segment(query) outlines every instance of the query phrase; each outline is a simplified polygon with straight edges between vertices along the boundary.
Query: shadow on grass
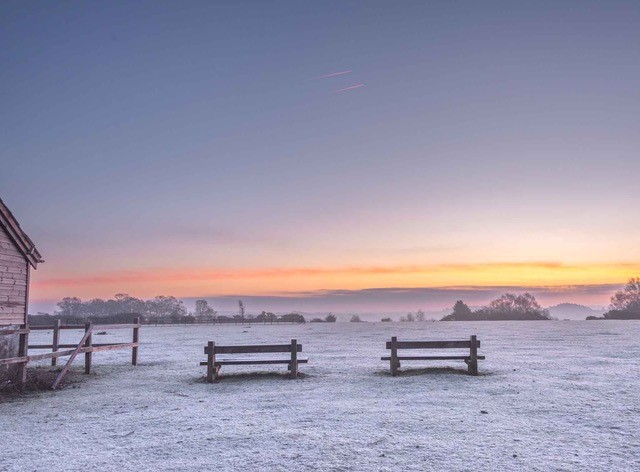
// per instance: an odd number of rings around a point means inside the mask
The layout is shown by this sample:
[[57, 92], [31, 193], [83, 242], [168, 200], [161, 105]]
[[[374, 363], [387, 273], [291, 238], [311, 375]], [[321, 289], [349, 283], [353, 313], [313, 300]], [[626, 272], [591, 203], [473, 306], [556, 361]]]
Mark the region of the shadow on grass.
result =
[[[399, 369], [398, 377], [408, 377], [426, 375], [438, 376], [447, 375], [459, 375], [472, 377], [466, 368], [440, 367], [425, 367], [427, 368]], [[390, 372], [388, 370], [376, 372], [376, 375], [387, 377], [392, 377]], [[491, 375], [491, 373], [479, 371], [478, 377], [483, 377]]]
[[[297, 380], [311, 377], [309, 375], [301, 372], [298, 373], [297, 379], [292, 378], [289, 373], [262, 371], [264, 372], [231, 373], [225, 374], [219, 374], [216, 380], [214, 380], [213, 384], [220, 383], [230, 384], [235, 383], [240, 383], [248, 381], [263, 381], [286, 380]], [[206, 383], [206, 377], [200, 377], [195, 383]]]
[[[51, 391], [51, 387], [55, 379], [62, 368], [61, 366], [51, 367], [40, 366], [27, 369], [27, 380], [22, 390], [12, 382], [8, 382], [0, 386], [0, 403], [16, 398], [45, 391]], [[78, 388], [78, 384], [82, 382], [86, 377], [80, 372], [69, 370], [58, 386], [58, 391], [69, 387]]]

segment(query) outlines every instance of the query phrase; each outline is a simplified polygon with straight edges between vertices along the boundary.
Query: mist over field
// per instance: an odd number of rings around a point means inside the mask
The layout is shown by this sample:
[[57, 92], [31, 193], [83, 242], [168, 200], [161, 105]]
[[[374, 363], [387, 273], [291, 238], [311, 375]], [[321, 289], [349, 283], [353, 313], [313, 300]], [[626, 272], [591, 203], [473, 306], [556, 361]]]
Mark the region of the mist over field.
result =
[[[465, 300], [473, 307], [477, 308], [505, 292], [520, 291], [529, 291], [544, 305], [551, 308], [551, 315], [561, 319], [583, 320], [589, 315], [601, 315], [605, 310], [609, 297], [623, 285], [604, 285], [566, 288], [514, 287], [422, 288], [407, 288], [327, 291], [271, 296], [255, 296], [239, 295], [219, 297], [186, 297], [182, 299], [189, 311], [193, 310], [196, 300], [204, 299], [221, 314], [236, 314], [238, 300], [244, 300], [249, 313], [257, 314], [264, 310], [283, 313], [292, 311], [310, 315], [321, 315], [330, 312], [339, 315], [339, 320], [347, 320], [351, 314], [359, 314], [366, 321], [380, 321], [381, 317], [395, 317], [396, 321], [408, 312], [423, 310], [430, 318], [439, 319], [450, 313], [454, 302], [459, 299]], [[32, 305], [32, 313], [43, 312], [54, 313], [56, 301], [34, 301]], [[564, 301], [573, 294], [588, 295], [600, 303], [589, 306]]]

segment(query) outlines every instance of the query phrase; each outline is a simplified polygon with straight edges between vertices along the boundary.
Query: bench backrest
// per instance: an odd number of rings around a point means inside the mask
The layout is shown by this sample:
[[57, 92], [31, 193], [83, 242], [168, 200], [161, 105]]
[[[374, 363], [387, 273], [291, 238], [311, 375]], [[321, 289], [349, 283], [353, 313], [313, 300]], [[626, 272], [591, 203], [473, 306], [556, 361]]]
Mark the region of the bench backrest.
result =
[[[434, 349], [457, 348], [465, 348], [470, 349], [472, 346], [472, 341], [475, 337], [469, 340], [459, 341], [395, 341], [395, 349]], [[392, 347], [394, 342], [392, 337], [392, 341], [386, 342], [386, 349], [392, 349]], [[480, 348], [480, 341], [475, 339], [476, 347]]]
[[[213, 350], [215, 354], [226, 354], [249, 353], [289, 353], [293, 351], [294, 347], [296, 352], [302, 352], [302, 345], [292, 342], [291, 344], [273, 345], [225, 345], [227, 346], [213, 344]], [[209, 346], [205, 346], [204, 351], [205, 354], [209, 354]]]

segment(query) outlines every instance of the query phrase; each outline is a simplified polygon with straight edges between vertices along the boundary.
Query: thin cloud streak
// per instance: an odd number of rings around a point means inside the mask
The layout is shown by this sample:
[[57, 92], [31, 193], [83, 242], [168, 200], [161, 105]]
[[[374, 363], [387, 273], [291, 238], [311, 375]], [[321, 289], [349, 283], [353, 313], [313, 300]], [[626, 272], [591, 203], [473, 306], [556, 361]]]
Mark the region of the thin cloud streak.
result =
[[336, 94], [346, 92], [352, 90], [357, 89], [364, 86], [366, 84], [362, 83], [360, 84], [358, 84], [344, 88], [331, 92], [331, 94]]
[[317, 77], [317, 79], [322, 79], [335, 77], [343, 75], [349, 74], [353, 71], [351, 70], [344, 70], [346, 71], [341, 71]]

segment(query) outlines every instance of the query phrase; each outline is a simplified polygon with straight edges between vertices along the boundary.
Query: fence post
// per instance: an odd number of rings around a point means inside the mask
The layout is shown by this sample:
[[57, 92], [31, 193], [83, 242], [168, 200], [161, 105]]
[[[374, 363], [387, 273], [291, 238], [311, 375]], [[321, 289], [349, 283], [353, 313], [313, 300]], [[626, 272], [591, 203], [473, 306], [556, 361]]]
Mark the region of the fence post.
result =
[[391, 337], [391, 346], [390, 365], [391, 375], [396, 376], [398, 372], [399, 362], [398, 363], [397, 344], [397, 337]]
[[[89, 352], [85, 352], [85, 374], [90, 374], [92, 361], [92, 351], [87, 351]], [[83, 347], [92, 347], [92, 334], [90, 333], [87, 337]], [[90, 332], [92, 328], [92, 323], [93, 322], [89, 321], [85, 323], [85, 333]]]
[[213, 341], [209, 341], [207, 347], [207, 382], [212, 383], [214, 379], [215, 364], [215, 344]]
[[298, 373], [297, 350], [298, 345], [297, 344], [297, 340], [292, 338], [291, 343], [291, 366], [290, 364], [291, 375], [293, 378], [297, 378]]
[[[23, 325], [21, 325], [21, 329], [27, 330], [27, 332], [19, 335], [18, 357], [28, 357], [28, 324], [26, 323]], [[28, 361], [18, 363], [16, 378], [18, 386], [21, 389], [25, 387], [27, 379], [27, 373]]]
[[477, 376], [478, 374], [478, 370], [477, 347], [477, 336], [472, 334], [470, 341], [470, 357], [468, 367], [468, 371], [470, 375]]
[[[59, 349], [60, 327], [61, 323], [60, 319], [56, 319], [54, 323], [53, 332], [52, 351], [56, 353]], [[51, 365], [56, 367], [57, 363], [57, 357], [53, 357], [51, 360]]]
[[136, 344], [132, 348], [132, 365], [137, 366], [138, 360], [138, 348], [137, 343], [139, 342], [139, 331], [140, 317], [134, 318], [134, 324], [137, 325], [133, 327], [133, 338], [132, 342]]

